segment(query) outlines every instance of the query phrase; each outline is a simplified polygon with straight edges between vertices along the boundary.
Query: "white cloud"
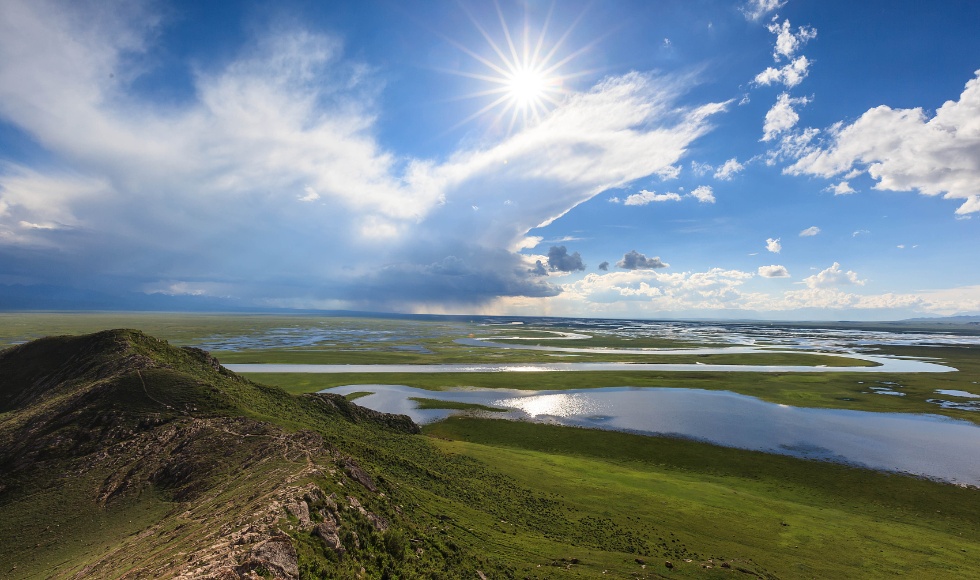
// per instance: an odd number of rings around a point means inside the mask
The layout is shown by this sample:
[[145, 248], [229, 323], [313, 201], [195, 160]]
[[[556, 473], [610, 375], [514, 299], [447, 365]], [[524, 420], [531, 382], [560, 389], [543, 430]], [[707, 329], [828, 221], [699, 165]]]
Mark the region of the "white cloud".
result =
[[824, 190], [832, 192], [835, 196], [842, 195], [848, 195], [857, 192], [850, 186], [848, 181], [844, 180], [834, 185], [832, 185]]
[[669, 274], [653, 270], [634, 270], [622, 272], [591, 273], [576, 281], [562, 286], [564, 293], [556, 301], [571, 301], [575, 303], [608, 304], [626, 304], [649, 303], [664, 311], [687, 309], [694, 305], [698, 308], [713, 310], [729, 308], [741, 298], [739, 288], [747, 280], [753, 277], [752, 273], [714, 268], [704, 272], [686, 272]]
[[832, 266], [816, 274], [803, 279], [803, 281], [810, 289], [821, 288], [831, 288], [843, 285], [864, 285], [867, 280], [860, 280], [856, 272], [850, 270], [845, 272], [841, 270], [839, 262], [834, 262]]
[[853, 232], [851, 237], [857, 237], [865, 235], [870, 235], [871, 233], [870, 231], [865, 229], [861, 229]]
[[731, 158], [725, 162], [722, 166], [720, 166], [714, 174], [714, 179], [727, 180], [731, 180], [734, 175], [744, 170], [744, 165], [738, 162], [736, 158]]
[[57, 229], [57, 226], [53, 224], [40, 224], [24, 221], [19, 222], [19, 224], [23, 228], [39, 230], [52, 230]]
[[830, 141], [826, 146], [805, 151], [798, 160], [784, 171], [793, 175], [808, 174], [829, 178], [858, 169], [865, 171], [876, 181], [875, 189], [895, 191], [917, 190], [924, 195], [964, 200], [956, 212], [961, 215], [980, 212], [980, 198], [976, 192], [980, 178], [980, 121], [980, 69], [968, 83], [957, 101], [946, 101], [930, 119], [922, 109], [893, 109], [884, 105], [868, 110], [856, 121], [831, 132]]
[[803, 97], [792, 98], [785, 92], [780, 94], [772, 108], [767, 112], [764, 123], [762, 140], [767, 142], [772, 140], [778, 135], [787, 131], [795, 126], [799, 120], [799, 116], [794, 107], [798, 105], [805, 105], [809, 103], [810, 99]]
[[312, 187], [306, 186], [304, 190], [305, 195], [301, 196], [298, 196], [299, 201], [306, 202], [312, 202], [321, 199], [319, 195]]
[[780, 24], [775, 21], [767, 25], [767, 29], [772, 33], [777, 35], [773, 56], [777, 62], [784, 58], [788, 60], [792, 59], [799, 48], [810, 40], [816, 37], [817, 30], [809, 26], [799, 26], [794, 34], [788, 18]]
[[980, 212], [980, 195], [974, 195], [967, 198], [967, 200], [954, 212], [959, 215], [963, 215]]
[[623, 203], [628, 206], [641, 206], [656, 202], [675, 201], [680, 201], [682, 197], [678, 194], [673, 192], [669, 192], [661, 194], [654, 192], [645, 190], [641, 190], [641, 192], [634, 194], [628, 196]]
[[778, 147], [777, 147], [766, 152], [765, 159], [766, 166], [771, 166], [776, 165], [777, 161], [789, 159], [795, 160], [811, 151], [815, 148], [813, 143], [820, 133], [819, 129], [809, 127], [802, 130], [795, 130], [785, 133], [780, 137]]
[[809, 70], [810, 62], [805, 56], [801, 55], [793, 60], [789, 63], [779, 68], [769, 67], [755, 77], [754, 83], [763, 86], [768, 86], [779, 82], [788, 88], [792, 88], [800, 84], [807, 77]]
[[707, 163], [700, 163], [692, 160], [691, 165], [691, 169], [694, 174], [699, 177], [703, 176], [713, 170], [713, 166]]
[[780, 253], [781, 247], [780, 238], [768, 238], [766, 241], [766, 248], [769, 252], [774, 253]]
[[[43, 253], [29, 270], [37, 282], [64, 281], [67, 268], [92, 285], [146, 287], [159, 281], [192, 280], [242, 298], [275, 298], [293, 305], [342, 302], [408, 310], [435, 298], [478, 304], [502, 295], [546, 295], [558, 290], [524, 274], [523, 258], [513, 253], [533, 227], [545, 225], [598, 194], [651, 176], [674, 177], [690, 143], [710, 130], [709, 117], [728, 108], [725, 102], [687, 109], [676, 104], [685, 84], [639, 73], [607, 78], [587, 91], [570, 94], [540, 122], [505, 139], [453, 152], [440, 160], [401, 158], [376, 141], [380, 82], [367, 65], [345, 58], [342, 43], [330, 36], [282, 28], [255, 37], [221, 64], [191, 71], [187, 99], [160, 105], [129, 84], [153, 64], [152, 45], [161, 18], [128, 4], [66, 3], [56, 9], [43, 2], [9, 0], [0, 4], [0, 118], [21, 130], [56, 161], [40, 168], [7, 164], [0, 168], [0, 244], [5, 248], [55, 246], [72, 251]], [[57, 230], [22, 228], [19, 223], [60, 224]], [[402, 302], [384, 302], [401, 293]], [[502, 190], [512, 203], [500, 203]]]
[[753, 21], [757, 21], [761, 19], [765, 16], [781, 8], [787, 2], [784, 0], [748, 0], [740, 9], [747, 19]]
[[532, 249], [539, 245], [544, 239], [542, 236], [525, 236], [517, 241], [511, 248], [511, 251], [518, 252], [525, 249]]
[[197, 287], [192, 283], [185, 281], [169, 281], [160, 283], [155, 287], [145, 289], [149, 293], [153, 293], [171, 295], [184, 295], [199, 296], [211, 294], [210, 288]]
[[815, 226], [811, 226], [801, 231], [799, 234], [800, 237], [810, 237], [818, 235], [821, 231], [820, 227]]
[[754, 274], [717, 268], [707, 272], [674, 274], [669, 275], [650, 271], [619, 272], [604, 274], [590, 274], [579, 280], [562, 286], [564, 293], [553, 297], [536, 299], [508, 298], [500, 301], [506, 311], [537, 315], [545, 312], [552, 316], [580, 315], [584, 304], [587, 311], [597, 316], [636, 316], [638, 312], [652, 315], [696, 313], [710, 310], [715, 316], [739, 318], [766, 312], [768, 316], [798, 319], [802, 310], [812, 317], [817, 310], [825, 310], [824, 318], [835, 319], [850, 312], [865, 316], [887, 320], [916, 314], [943, 315], [980, 311], [980, 285], [940, 290], [926, 290], [910, 293], [855, 294], [835, 288], [805, 288], [774, 293], [749, 292], [742, 286]]
[[788, 271], [783, 265], [769, 265], [767, 266], [760, 266], [758, 269], [759, 276], [766, 278], [782, 278], [791, 277]]
[[697, 199], [699, 203], [715, 203], [715, 199], [712, 188], [709, 186], [703, 185], [694, 189], [689, 195]]

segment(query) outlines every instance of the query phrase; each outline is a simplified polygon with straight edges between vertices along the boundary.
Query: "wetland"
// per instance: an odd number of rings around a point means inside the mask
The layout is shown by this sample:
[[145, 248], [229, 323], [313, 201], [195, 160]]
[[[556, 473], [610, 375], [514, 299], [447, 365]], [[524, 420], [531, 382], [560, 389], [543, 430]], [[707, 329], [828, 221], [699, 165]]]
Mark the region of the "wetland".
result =
[[[0, 530], [11, 548], [0, 564], [24, 563], [13, 577], [48, 577], [59, 565], [78, 572], [86, 561], [132, 541], [145, 526], [158, 525], [159, 557], [140, 552], [137, 559], [167, 562], [208, 530], [231, 524], [242, 498], [259, 498], [257, 491], [310, 464], [308, 450], [285, 456], [276, 445], [317, 435], [333, 451], [311, 475], [295, 474], [331, 495], [354, 497], [393, 527], [380, 533], [351, 509], [340, 520], [366, 540], [338, 563], [353, 576], [362, 564], [375, 577], [385, 565], [443, 567], [428, 555], [464, 554], [490, 577], [599, 577], [695, 576], [724, 563], [760, 577], [963, 577], [972, 574], [979, 549], [980, 493], [975, 469], [980, 396], [980, 338], [974, 329], [839, 325], [469, 318], [371, 318], [323, 316], [0, 313], [0, 342], [12, 346], [45, 335], [78, 335], [109, 327], [141, 328], [175, 345], [205, 348], [224, 365], [344, 365], [343, 372], [246, 372], [247, 382], [202, 368], [189, 383], [174, 379], [181, 355], [158, 344], [159, 369], [121, 380], [119, 411], [138, 403], [152, 426], [164, 403], [195, 399], [194, 407], [173, 420], [204, 426], [233, 420], [207, 437], [236, 438], [237, 444], [204, 444], [192, 459], [199, 466], [227, 463], [229, 452], [266, 457], [259, 470], [235, 468], [213, 482], [230, 494], [214, 504], [177, 502], [141, 492], [133, 504], [91, 504], [90, 491], [130, 469], [109, 464], [83, 486], [58, 477], [23, 477], [24, 499], [0, 505]], [[338, 565], [286, 510], [271, 525], [292, 539], [307, 578]], [[407, 414], [423, 425], [421, 434], [405, 434], [368, 422], [369, 408]], [[415, 560], [391, 555], [398, 538], [418, 539], [426, 554]], [[349, 478], [351, 461], [385, 488], [383, 499]], [[75, 532], [60, 541], [35, 542], [55, 520]], [[260, 430], [285, 429], [281, 438], [240, 434], [247, 421], [263, 421]], [[339, 415], [323, 416], [315, 393], [329, 388]], [[549, 364], [608, 364], [612, 370], [558, 371]], [[357, 365], [405, 365], [417, 372], [368, 372]], [[486, 372], [488, 365], [539, 367], [537, 372]], [[422, 365], [467, 365], [471, 372], [434, 372]], [[0, 428], [17, 428], [16, 413], [0, 417]], [[51, 492], [31, 488], [35, 481], [54, 481]], [[36, 509], [38, 496], [59, 509]]]

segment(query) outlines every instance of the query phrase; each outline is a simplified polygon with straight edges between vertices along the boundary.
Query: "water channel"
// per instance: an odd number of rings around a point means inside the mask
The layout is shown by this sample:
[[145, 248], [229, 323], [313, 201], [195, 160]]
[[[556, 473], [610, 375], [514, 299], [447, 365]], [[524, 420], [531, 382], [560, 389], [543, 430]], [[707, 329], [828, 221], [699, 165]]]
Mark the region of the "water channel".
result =
[[725, 446], [764, 451], [812, 459], [838, 461], [883, 470], [903, 472], [980, 487], [980, 428], [971, 423], [936, 415], [867, 412], [833, 409], [800, 408], [771, 403], [733, 392], [675, 388], [640, 388], [624, 387], [532, 392], [506, 389], [466, 389], [447, 391], [431, 391], [398, 385], [361, 385], [341, 386], [324, 391], [341, 394], [365, 391], [374, 393], [357, 399], [357, 404], [383, 412], [407, 414], [420, 424], [441, 420], [454, 411], [434, 409], [418, 409], [414, 397], [484, 405], [506, 410], [488, 416], [621, 431], [650, 435], [664, 435], [698, 439]]

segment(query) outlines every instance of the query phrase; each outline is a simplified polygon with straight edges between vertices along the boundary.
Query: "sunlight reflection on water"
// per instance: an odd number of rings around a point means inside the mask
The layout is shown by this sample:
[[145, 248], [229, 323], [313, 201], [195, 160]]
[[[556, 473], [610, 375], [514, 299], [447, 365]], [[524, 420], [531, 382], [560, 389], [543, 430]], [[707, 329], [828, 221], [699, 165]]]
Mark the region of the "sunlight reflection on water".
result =
[[[649, 435], [667, 435], [691, 438], [728, 446], [855, 464], [880, 469], [902, 471], [980, 487], [980, 428], [976, 424], [935, 415], [866, 412], [849, 410], [804, 408], [766, 402], [756, 398], [725, 391], [645, 387], [618, 387], [534, 392], [505, 389], [464, 389], [444, 391], [428, 391], [400, 385], [361, 384], [333, 388], [326, 391], [343, 395], [361, 391], [374, 393], [356, 400], [357, 404], [383, 412], [407, 414], [418, 423], [432, 423], [457, 413], [447, 409], [419, 409], [412, 397], [476, 404], [502, 409], [486, 416], [624, 431]], [[957, 405], [974, 407], [980, 401], [968, 399]], [[935, 404], [954, 405], [950, 401], [929, 400]]]
[[580, 394], [550, 394], [540, 396], [509, 398], [496, 401], [491, 405], [518, 409], [523, 411], [533, 418], [540, 416], [548, 416], [563, 417], [596, 415], [601, 409], [601, 405], [587, 396]]

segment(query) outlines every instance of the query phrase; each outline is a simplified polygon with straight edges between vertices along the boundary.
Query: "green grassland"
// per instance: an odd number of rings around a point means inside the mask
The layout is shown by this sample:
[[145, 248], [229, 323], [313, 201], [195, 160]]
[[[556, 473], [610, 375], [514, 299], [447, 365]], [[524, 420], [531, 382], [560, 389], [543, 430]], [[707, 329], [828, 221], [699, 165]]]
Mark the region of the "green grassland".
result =
[[[214, 548], [239, 536], [248, 546], [248, 530], [285, 534], [297, 552], [300, 578], [478, 578], [590, 578], [739, 577], [782, 578], [972, 577], [980, 554], [980, 490], [835, 464], [727, 448], [694, 441], [457, 416], [412, 434], [402, 418], [373, 414], [341, 397], [324, 399], [307, 393], [337, 385], [386, 382], [436, 390], [465, 386], [541, 390], [619, 386], [645, 386], [728, 390], [794, 406], [941, 414], [978, 423], [980, 412], [940, 408], [928, 401], [938, 388], [978, 392], [980, 347], [889, 347], [881, 353], [933, 358], [959, 370], [937, 374], [632, 372], [404, 374], [250, 374], [247, 380], [219, 368], [197, 351], [176, 349], [140, 334], [112, 334], [120, 350], [111, 357], [63, 338], [14, 369], [0, 368], [0, 578], [162, 577], [208, 563]], [[372, 331], [398, 330], [400, 339], [379, 345], [361, 342], [311, 349], [216, 352], [222, 362], [253, 357], [298, 357], [274, 362], [375, 361], [472, 362], [500, 351], [454, 344], [454, 338], [485, 329], [462, 323], [268, 316], [99, 314], [66, 316], [54, 314], [0, 314], [0, 341], [18, 342], [40, 334], [76, 334], [113, 326], [140, 326], [176, 344], [198, 344], [203, 337], [235, 337], [313, 323]], [[340, 558], [282, 505], [307, 496], [314, 524], [327, 517], [328, 497], [354, 498], [366, 511], [341, 506], [334, 513], [347, 552]], [[599, 337], [562, 346], [649, 346], [658, 343]], [[378, 490], [369, 490], [351, 471], [351, 464], [371, 475]], [[883, 383], [906, 396], [883, 396], [869, 390]], [[421, 344], [435, 355], [387, 348]], [[504, 356], [547, 356], [529, 351], [505, 351]], [[447, 408], [447, 403], [420, 397], [419, 404]]]
[[[294, 315], [274, 314], [99, 312], [0, 312], [0, 347], [47, 336], [87, 334], [110, 328], [134, 328], [177, 345], [196, 345], [205, 340], [213, 342], [241, 337], [255, 337], [276, 329], [297, 329], [318, 328], [362, 331], [412, 337], [418, 336], [437, 344], [451, 344], [453, 339], [481, 329], [463, 322], [338, 317], [301, 314]], [[380, 348], [418, 342], [413, 340], [393, 340], [370, 343]], [[346, 339], [357, 344], [357, 333]]]
[[419, 409], [433, 409], [456, 410], [474, 411], [495, 412], [505, 412], [508, 410], [480, 404], [440, 400], [420, 397], [410, 397], [409, 399], [415, 402]]
[[[655, 362], [667, 364], [702, 363], [713, 364], [827, 366], [831, 367], [872, 366], [876, 363], [826, 354], [779, 352], [765, 353], [676, 355], [668, 353], [635, 354], [593, 353], [562, 353], [461, 345], [453, 342], [457, 337], [476, 336], [493, 339], [516, 335], [508, 328], [490, 327], [464, 322], [276, 315], [123, 313], [0, 313], [0, 347], [50, 335], [79, 335], [109, 328], [136, 328], [177, 345], [198, 345], [203, 342], [218, 343], [241, 338], [244, 346], [212, 352], [223, 363], [350, 364], [536, 363], [562, 361], [589, 362]], [[278, 329], [307, 329], [370, 331], [383, 336], [366, 339], [350, 333], [329, 344], [298, 347], [255, 348], [248, 341]], [[534, 344], [542, 346], [586, 348], [687, 348], [719, 345], [654, 338], [629, 338], [597, 334], [589, 339], [569, 340], [513, 341], [514, 345]], [[540, 331], [522, 330], [527, 336], [554, 336]]]
[[[651, 546], [675, 548], [675, 564], [689, 560], [688, 567], [715, 566], [727, 559], [756, 563], [778, 577], [844, 578], [907, 575], [911, 577], [954, 577], [973, 566], [980, 551], [980, 492], [902, 476], [740, 450], [727, 449], [691, 441], [486, 419], [452, 418], [425, 428], [440, 450], [483, 461], [517, 482], [558, 498], [577, 521], [604, 521], [624, 541], [629, 537]], [[616, 562], [594, 554], [580, 558], [598, 573]], [[663, 571], [663, 562], [654, 559], [655, 567]]]

